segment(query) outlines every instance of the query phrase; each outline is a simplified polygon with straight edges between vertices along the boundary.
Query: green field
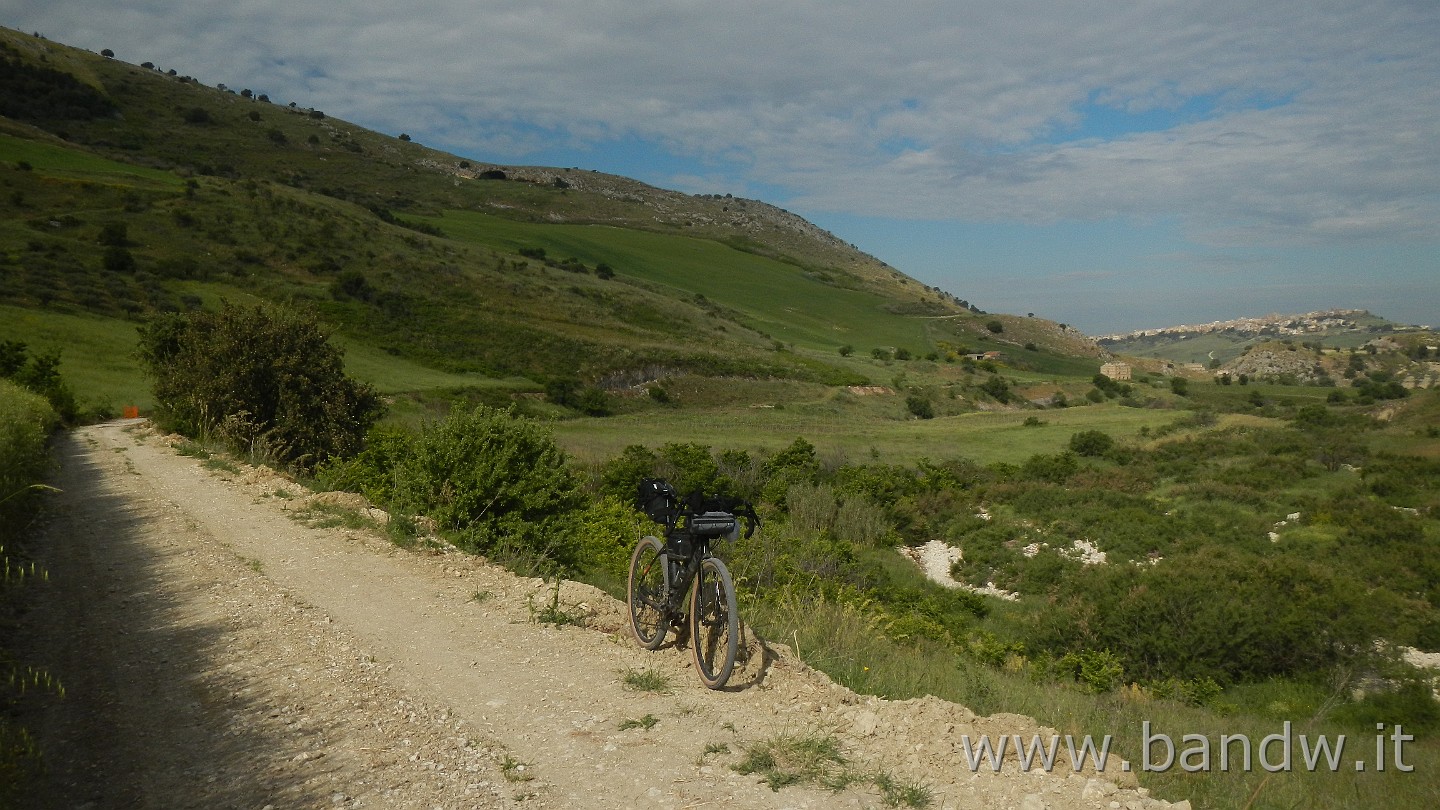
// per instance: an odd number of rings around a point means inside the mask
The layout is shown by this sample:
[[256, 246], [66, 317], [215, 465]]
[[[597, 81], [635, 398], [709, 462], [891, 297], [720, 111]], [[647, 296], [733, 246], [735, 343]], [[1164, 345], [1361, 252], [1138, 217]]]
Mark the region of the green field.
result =
[[663, 285], [685, 294], [700, 295], [741, 312], [749, 326], [778, 340], [802, 346], [828, 349], [847, 344], [862, 348], [907, 346], [916, 352], [927, 347], [926, 323], [920, 319], [895, 315], [884, 308], [894, 302], [869, 293], [828, 286], [789, 264], [739, 250], [714, 241], [606, 226], [526, 223], [473, 212], [449, 211], [441, 217], [427, 219], [453, 238], [513, 253], [523, 248], [543, 248], [550, 259], [576, 258], [589, 265], [608, 264], [620, 275]]
[[58, 352], [61, 360], [60, 370], [64, 378], [74, 391], [82, 406], [106, 405], [116, 411], [127, 405], [137, 405], [145, 412], [154, 405], [135, 354], [138, 338], [135, 324], [121, 320], [90, 315], [65, 314], [0, 305], [0, 339], [25, 342], [31, 354]]
[[110, 160], [85, 152], [53, 144], [18, 138], [0, 132], [0, 161], [29, 164], [31, 170], [46, 176], [76, 180], [133, 185], [138, 183], [160, 187], [180, 187], [184, 181], [174, 173]]
[[821, 456], [833, 461], [909, 464], [924, 457], [935, 461], [964, 457], [981, 463], [1001, 462], [1018, 463], [1037, 453], [1053, 453], [1062, 450], [1075, 432], [1090, 429], [1107, 431], [1119, 438], [1135, 438], [1143, 427], [1153, 428], [1175, 421], [1176, 411], [1101, 405], [1047, 411], [1039, 415], [1041, 426], [1025, 426], [1026, 417], [1037, 415], [1029, 411], [978, 412], [924, 420], [905, 416], [903, 398], [892, 394], [858, 397], [838, 393], [817, 401], [792, 403], [760, 402], [747, 406], [706, 410], [699, 414], [685, 410], [655, 410], [600, 419], [560, 421], [554, 427], [556, 440], [578, 459], [594, 462], [607, 460], [632, 443], [654, 448], [670, 443], [697, 443], [719, 449], [735, 449], [773, 453], [802, 438], [814, 445]]

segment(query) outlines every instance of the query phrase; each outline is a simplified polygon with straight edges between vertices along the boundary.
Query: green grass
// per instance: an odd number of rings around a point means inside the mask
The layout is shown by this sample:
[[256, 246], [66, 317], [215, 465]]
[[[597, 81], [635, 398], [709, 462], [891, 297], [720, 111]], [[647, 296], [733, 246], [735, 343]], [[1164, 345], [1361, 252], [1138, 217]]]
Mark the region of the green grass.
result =
[[449, 211], [432, 221], [453, 238], [512, 252], [524, 247], [543, 247], [549, 259], [577, 258], [590, 265], [605, 262], [621, 276], [659, 284], [686, 295], [700, 295], [739, 311], [749, 326], [785, 343], [828, 349], [851, 343], [863, 352], [878, 346], [904, 346], [922, 353], [928, 345], [924, 319], [894, 315], [884, 308], [893, 301], [870, 293], [827, 286], [791, 265], [739, 250], [711, 240], [604, 226], [525, 223], [473, 212]]
[[[979, 412], [925, 420], [900, 420], [904, 397], [866, 397], [867, 402], [791, 404], [781, 408], [732, 407], [707, 410], [701, 415], [686, 410], [658, 411], [596, 419], [563, 421], [553, 425], [556, 442], [579, 459], [596, 462], [616, 456], [631, 443], [657, 448], [663, 444], [695, 442], [716, 448], [773, 451], [789, 446], [799, 436], [814, 444], [822, 457], [843, 457], [855, 462], [874, 460], [889, 463], [906, 463], [924, 457], [934, 460], [963, 457], [985, 464], [998, 461], [1018, 464], [1036, 453], [1053, 453], [1065, 448], [1073, 432], [1100, 429], [1120, 439], [1136, 437], [1142, 427], [1156, 428], [1174, 421], [1181, 414], [1175, 411], [1127, 408], [1112, 404], [1040, 411]], [[1047, 424], [1040, 427], [1025, 427], [1024, 418], [1038, 413]], [[871, 411], [881, 407], [895, 414], [891, 419], [879, 418]]]
[[476, 373], [460, 373], [441, 371], [395, 355], [351, 337], [333, 335], [331, 340], [343, 349], [346, 372], [357, 379], [372, 384], [380, 394], [389, 394], [430, 391], [436, 389], [467, 388], [495, 388], [523, 390], [534, 387], [534, 382], [521, 378], [497, 379]]
[[152, 408], [154, 402], [135, 355], [138, 339], [135, 323], [87, 314], [64, 314], [51, 311], [0, 305], [0, 339], [26, 342], [31, 355], [58, 350], [61, 357], [60, 372], [83, 406], [107, 403], [117, 411], [125, 405], [138, 405], [144, 413]]
[[501, 764], [502, 775], [510, 782], [523, 782], [532, 781], [535, 777], [531, 769], [531, 765], [516, 759], [510, 755], [506, 755]]
[[648, 731], [659, 723], [659, 719], [652, 714], [647, 714], [640, 718], [629, 718], [622, 721], [617, 728], [622, 731], [629, 730], [637, 728]]
[[110, 160], [86, 152], [49, 143], [23, 139], [0, 133], [0, 161], [14, 163], [24, 162], [31, 166], [33, 171], [43, 176], [133, 186], [137, 184], [158, 187], [181, 187], [184, 181], [174, 173]]
[[732, 768], [742, 775], [759, 775], [775, 792], [788, 785], [807, 784], [819, 786], [837, 793], [855, 785], [871, 784], [880, 791], [883, 805], [889, 807], [926, 808], [934, 801], [931, 791], [922, 785], [898, 778], [884, 770], [869, 772], [857, 770], [842, 754], [838, 740], [834, 736], [812, 732], [797, 734], [783, 734], [744, 745], [745, 756]]
[[622, 683], [627, 687], [636, 691], [668, 694], [673, 687], [670, 677], [664, 673], [654, 669], [632, 669], [624, 670], [621, 674]]

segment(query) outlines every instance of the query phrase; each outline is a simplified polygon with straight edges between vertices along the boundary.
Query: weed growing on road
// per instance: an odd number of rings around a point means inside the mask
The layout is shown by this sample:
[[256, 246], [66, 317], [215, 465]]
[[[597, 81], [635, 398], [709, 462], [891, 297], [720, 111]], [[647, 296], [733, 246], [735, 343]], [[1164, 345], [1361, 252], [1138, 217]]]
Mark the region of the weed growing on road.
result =
[[187, 440], [181, 442], [175, 447], [175, 451], [178, 455], [202, 459], [202, 460], [211, 458], [211, 453], [199, 444], [193, 441]]
[[535, 778], [533, 773], [529, 772], [529, 764], [518, 760], [507, 754], [501, 765], [501, 771], [507, 781], [514, 782], [528, 782]]
[[409, 549], [414, 547], [420, 535], [420, 527], [412, 517], [401, 514], [397, 511], [392, 511], [385, 525], [385, 532], [390, 541], [397, 547]]
[[933, 802], [933, 793], [922, 784], [900, 779], [882, 771], [871, 776], [870, 781], [881, 791], [883, 803], [888, 807], [926, 808]]
[[214, 471], [224, 472], [233, 475], [239, 475], [242, 471], [236, 464], [228, 460], [217, 457], [210, 457], [205, 460], [203, 466], [207, 469]]
[[803, 735], [781, 735], [747, 746], [744, 759], [732, 767], [743, 775], [759, 774], [774, 791], [791, 784], [804, 783], [819, 784], [836, 791], [842, 790], [852, 782], [835, 736]]
[[623, 731], [638, 728], [645, 730], [649, 730], [659, 723], [659, 719], [652, 714], [648, 714], [638, 719], [631, 718], [623, 721], [619, 724], [619, 730]]
[[548, 605], [537, 608], [534, 603], [533, 594], [529, 599], [529, 608], [533, 622], [561, 626], [571, 626], [584, 627], [588, 617], [586, 613], [578, 609], [567, 609], [561, 606], [559, 599], [560, 580], [556, 579], [551, 598]]
[[[786, 734], [745, 746], [745, 757], [732, 767], [740, 774], [759, 774], [774, 791], [791, 784], [814, 784], [838, 793], [854, 785], [868, 783], [879, 789], [885, 806], [920, 808], [928, 807], [933, 799], [931, 792], [922, 785], [902, 780], [882, 770], [868, 774], [851, 768], [840, 751], [838, 740], [833, 736], [816, 734], [794, 735]], [[713, 745], [706, 748], [706, 754], [720, 752]]]
[[637, 691], [652, 692], [662, 694], [669, 694], [672, 690], [672, 684], [669, 676], [655, 669], [648, 669], [638, 670], [633, 668], [622, 671], [622, 682], [628, 687]]
[[479, 604], [483, 604], [495, 595], [489, 590], [478, 590], [471, 595], [470, 600]]
[[293, 513], [295, 518], [311, 528], [332, 528], [341, 527], [352, 530], [359, 530], [374, 527], [375, 523], [366, 516], [352, 510], [333, 504], [315, 503], [303, 511]]

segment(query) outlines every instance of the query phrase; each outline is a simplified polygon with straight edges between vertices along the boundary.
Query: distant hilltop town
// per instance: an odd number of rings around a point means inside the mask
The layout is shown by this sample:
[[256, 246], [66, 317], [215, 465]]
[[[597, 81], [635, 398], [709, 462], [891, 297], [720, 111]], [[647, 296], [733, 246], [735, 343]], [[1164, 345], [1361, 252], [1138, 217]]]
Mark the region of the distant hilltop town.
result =
[[1358, 330], [1366, 328], [1360, 320], [1373, 318], [1367, 310], [1333, 309], [1297, 315], [1274, 314], [1194, 325], [1181, 325], [1152, 329], [1137, 330], [1127, 333], [1102, 336], [1096, 339], [1101, 343], [1112, 341], [1116, 342], [1163, 335], [1189, 335], [1228, 331], [1241, 334], [1290, 336], [1351, 329]]

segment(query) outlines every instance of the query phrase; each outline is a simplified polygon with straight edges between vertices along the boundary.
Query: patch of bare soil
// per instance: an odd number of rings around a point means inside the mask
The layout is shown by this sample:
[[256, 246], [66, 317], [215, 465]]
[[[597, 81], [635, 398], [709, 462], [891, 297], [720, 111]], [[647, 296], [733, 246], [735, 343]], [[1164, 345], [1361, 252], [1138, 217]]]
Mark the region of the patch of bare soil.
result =
[[[553, 587], [458, 553], [401, 551], [367, 529], [313, 528], [296, 519], [313, 500], [303, 488], [264, 469], [212, 464], [181, 456], [142, 421], [88, 427], [64, 437], [54, 515], [36, 546], [51, 576], [24, 623], [21, 655], [62, 678], [67, 695], [29, 723], [40, 730], [51, 777], [33, 806], [102, 808], [329, 807], [417, 808], [528, 807], [877, 807], [883, 798], [871, 782], [836, 792], [804, 785], [773, 790], [759, 777], [734, 771], [747, 745], [781, 735], [832, 734], [854, 768], [924, 785], [939, 808], [1165, 808], [1122, 773], [1022, 773], [1012, 759], [999, 773], [967, 767], [960, 735], [1052, 733], [1019, 715], [976, 716], [963, 707], [933, 698], [896, 702], [856, 695], [795, 659], [787, 648], [746, 637], [746, 656], [726, 691], [708, 691], [693, 676], [686, 650], [641, 651], [629, 638], [620, 603], [591, 587], [566, 581], [559, 592], [565, 610], [590, 616], [584, 628], [537, 623], [533, 613], [550, 602]], [[656, 669], [670, 685], [662, 692], [638, 691], [624, 684], [623, 672]]]

